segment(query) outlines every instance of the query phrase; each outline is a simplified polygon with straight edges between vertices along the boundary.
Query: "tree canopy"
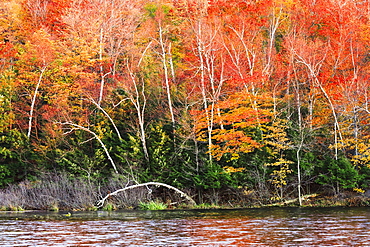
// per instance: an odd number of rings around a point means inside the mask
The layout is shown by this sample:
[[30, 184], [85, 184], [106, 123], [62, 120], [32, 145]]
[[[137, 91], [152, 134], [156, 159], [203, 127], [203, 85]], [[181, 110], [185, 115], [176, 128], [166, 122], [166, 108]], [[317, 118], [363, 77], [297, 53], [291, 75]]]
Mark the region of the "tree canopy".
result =
[[256, 191], [267, 200], [278, 200], [299, 188], [299, 193], [307, 193], [328, 187], [337, 192], [346, 189], [362, 190], [370, 187], [370, 57], [370, 2], [349, 0], [270, 0], [266, 1], [186, 0], [124, 1], [106, 0], [2, 0], [0, 7], [0, 187], [51, 171], [62, 171], [74, 176], [102, 179], [117, 173], [136, 183], [160, 182], [197, 192], [233, 189]]

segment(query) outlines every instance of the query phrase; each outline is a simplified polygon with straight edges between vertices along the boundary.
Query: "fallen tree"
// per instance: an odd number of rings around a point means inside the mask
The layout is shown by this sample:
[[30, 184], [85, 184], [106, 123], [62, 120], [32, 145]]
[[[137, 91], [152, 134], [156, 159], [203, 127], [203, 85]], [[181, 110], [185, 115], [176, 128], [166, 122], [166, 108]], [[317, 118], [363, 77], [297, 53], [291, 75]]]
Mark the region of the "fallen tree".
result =
[[[308, 199], [316, 197], [319, 195], [315, 193], [316, 194], [312, 194], [301, 196], [300, 198], [290, 199], [292, 200], [287, 200], [280, 202], [272, 204], [268, 204], [267, 206], [272, 206], [270, 207], [279, 206], [286, 206], [290, 204], [297, 203], [295, 202], [299, 201], [310, 200]], [[300, 205], [301, 207], [301, 202]]]
[[154, 185], [157, 186], [162, 186], [171, 189], [180, 194], [181, 197], [185, 197], [192, 205], [196, 205], [196, 202], [189, 196], [185, 193], [178, 189], [170, 185], [162, 183], [154, 182], [146, 182], [148, 183], [144, 183], [130, 186], [120, 189], [108, 194], [103, 198], [97, 202], [96, 206], [99, 208], [103, 207], [103, 206], [105, 202], [108, 198], [126, 190], [133, 189], [138, 187]]

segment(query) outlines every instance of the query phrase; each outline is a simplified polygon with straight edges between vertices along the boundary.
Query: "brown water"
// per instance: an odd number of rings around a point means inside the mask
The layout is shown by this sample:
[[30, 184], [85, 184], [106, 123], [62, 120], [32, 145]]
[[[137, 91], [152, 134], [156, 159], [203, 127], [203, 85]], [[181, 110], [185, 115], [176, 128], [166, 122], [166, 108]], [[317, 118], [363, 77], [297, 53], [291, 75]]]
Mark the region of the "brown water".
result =
[[231, 210], [200, 210], [178, 211], [127, 211], [105, 212], [72, 212], [71, 216], [67, 216], [63, 213], [48, 213], [32, 212], [14, 213], [4, 212], [0, 213], [0, 246], [370, 246], [370, 206], [361, 208], [322, 208], [318, 209], [298, 208], [278, 208]]

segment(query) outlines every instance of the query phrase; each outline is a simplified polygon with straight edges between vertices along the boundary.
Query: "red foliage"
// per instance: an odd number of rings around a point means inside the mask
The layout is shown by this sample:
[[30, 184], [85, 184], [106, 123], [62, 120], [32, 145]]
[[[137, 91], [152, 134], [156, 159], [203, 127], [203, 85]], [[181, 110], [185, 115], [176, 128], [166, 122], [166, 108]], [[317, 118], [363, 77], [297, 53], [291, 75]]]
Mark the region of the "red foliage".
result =
[[26, 23], [31, 32], [35, 30], [35, 29], [44, 28], [55, 35], [62, 35], [66, 27], [61, 18], [68, 8], [72, 2], [72, 0], [28, 0], [23, 2], [23, 8], [27, 14]]

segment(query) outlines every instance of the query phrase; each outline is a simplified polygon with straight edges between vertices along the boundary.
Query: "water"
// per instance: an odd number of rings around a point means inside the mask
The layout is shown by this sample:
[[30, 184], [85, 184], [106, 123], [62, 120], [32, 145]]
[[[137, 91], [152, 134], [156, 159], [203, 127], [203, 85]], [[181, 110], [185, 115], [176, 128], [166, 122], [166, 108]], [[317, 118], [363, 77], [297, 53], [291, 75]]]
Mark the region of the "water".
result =
[[104, 212], [72, 212], [70, 216], [66, 213], [36, 212], [10, 213], [6, 212], [0, 212], [0, 246], [370, 246], [370, 207], [357, 208], [276, 208], [232, 210], [200, 210], [178, 211], [126, 211]]

